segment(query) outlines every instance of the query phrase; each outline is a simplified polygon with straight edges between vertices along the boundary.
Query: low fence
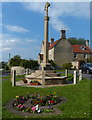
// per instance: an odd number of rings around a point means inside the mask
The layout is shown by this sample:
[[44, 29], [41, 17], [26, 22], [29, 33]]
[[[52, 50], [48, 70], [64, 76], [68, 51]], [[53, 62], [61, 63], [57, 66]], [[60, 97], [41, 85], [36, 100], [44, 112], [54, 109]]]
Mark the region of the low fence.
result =
[[[82, 70], [78, 70], [80, 71], [78, 73], [75, 69], [75, 71], [73, 71], [73, 84], [77, 84], [77, 82], [82, 80]], [[17, 79], [16, 78], [16, 71], [14, 69], [11, 73], [11, 78], [12, 86], [16, 86], [16, 80], [17, 80], [19, 79], [20, 81], [20, 77], [22, 81], [25, 76], [21, 76], [19, 75], [18, 74]], [[65, 73], [66, 78], [68, 78], [68, 70], [66, 68]], [[42, 81], [45, 81], [45, 76], [43, 78], [42, 76]], [[44, 74], [45, 75], [45, 72]], [[43, 73], [42, 75], [43, 76]], [[77, 80], [77, 78], [78, 78], [78, 79]]]

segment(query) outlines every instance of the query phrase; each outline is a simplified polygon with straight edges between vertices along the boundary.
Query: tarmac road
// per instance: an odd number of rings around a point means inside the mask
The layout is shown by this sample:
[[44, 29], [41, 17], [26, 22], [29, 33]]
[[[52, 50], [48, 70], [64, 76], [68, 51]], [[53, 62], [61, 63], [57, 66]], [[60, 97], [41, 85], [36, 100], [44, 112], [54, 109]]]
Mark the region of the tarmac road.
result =
[[92, 80], [92, 74], [83, 74], [83, 77], [88, 79]]
[[[92, 80], [92, 74], [83, 74], [83, 78], [86, 78]], [[73, 71], [70, 71], [68, 72], [73, 74]], [[57, 72], [60, 73], [65, 73], [63, 72]], [[1, 79], [4, 80], [8, 80], [6, 79]]]
[[[86, 78], [92, 80], [92, 73], [90, 74], [84, 74], [83, 72], [83, 78]], [[68, 71], [68, 72], [73, 74], [73, 71]], [[63, 72], [57, 72], [60, 73], [65, 73]]]

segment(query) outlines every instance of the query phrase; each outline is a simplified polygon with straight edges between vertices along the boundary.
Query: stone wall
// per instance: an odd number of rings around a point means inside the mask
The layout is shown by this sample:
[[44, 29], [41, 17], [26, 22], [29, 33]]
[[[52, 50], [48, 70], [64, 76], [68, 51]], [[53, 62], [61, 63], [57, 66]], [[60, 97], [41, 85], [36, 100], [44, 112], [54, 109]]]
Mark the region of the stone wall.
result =
[[54, 61], [56, 65], [62, 67], [63, 64], [68, 63], [72, 61], [73, 61], [73, 50], [71, 45], [66, 39], [62, 39], [56, 44], [54, 52]]
[[74, 61], [70, 63], [72, 63], [72, 68], [80, 69], [79, 68], [79, 62], [78, 61]]
[[26, 72], [25, 68], [24, 68], [20, 66], [15, 66], [11, 68], [11, 72], [12, 70], [16, 70], [16, 74], [18, 75], [23, 74]]
[[49, 54], [48, 57], [49, 55], [49, 60], [53, 60], [54, 62], [54, 48], [50, 49], [48, 53]]

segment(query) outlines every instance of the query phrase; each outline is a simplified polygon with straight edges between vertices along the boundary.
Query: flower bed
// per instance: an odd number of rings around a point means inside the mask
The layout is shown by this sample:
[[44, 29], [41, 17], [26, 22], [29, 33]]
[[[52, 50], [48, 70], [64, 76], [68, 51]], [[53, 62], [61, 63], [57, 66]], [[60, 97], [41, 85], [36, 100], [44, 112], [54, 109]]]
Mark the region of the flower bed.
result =
[[[42, 97], [38, 94], [31, 95], [27, 94], [26, 96], [16, 96], [16, 99], [13, 103], [14, 110], [15, 109], [18, 111], [26, 112], [31, 113], [44, 113], [55, 112], [53, 108], [54, 106], [55, 105], [61, 102], [62, 101], [60, 96], [59, 98], [55, 93], [54, 93], [55, 94], [51, 94], [44, 97]], [[30, 105], [29, 106], [25, 105], [27, 104], [27, 101]]]
[[39, 85], [41, 84], [37, 81], [30, 81], [30, 83], [28, 84], [33, 85]]

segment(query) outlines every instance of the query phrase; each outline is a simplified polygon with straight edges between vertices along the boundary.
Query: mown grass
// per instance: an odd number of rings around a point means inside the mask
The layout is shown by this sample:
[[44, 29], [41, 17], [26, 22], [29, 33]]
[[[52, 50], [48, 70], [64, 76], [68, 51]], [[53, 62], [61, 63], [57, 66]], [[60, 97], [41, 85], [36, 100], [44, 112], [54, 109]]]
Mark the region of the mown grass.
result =
[[[46, 116], [42, 118], [89, 118], [90, 118], [90, 102], [91, 104], [90, 97], [90, 80], [84, 79], [81, 81], [77, 83], [77, 85], [60, 86], [56, 87], [44, 88], [25, 87], [21, 87], [17, 86], [13, 87], [11, 86], [10, 79], [8, 80], [6, 80], [2, 82], [2, 102], [3, 106], [2, 109], [3, 113], [2, 114], [3, 118], [22, 118], [22, 116], [15, 115], [11, 113], [8, 111], [7, 110], [5, 104], [10, 100], [13, 98], [15, 98], [15, 96], [20, 95], [24, 95], [28, 92], [29, 94], [34, 93], [38, 93], [43, 96], [47, 95], [48, 94], [52, 94], [50, 93], [56, 92], [58, 96], [61, 96], [67, 98], [67, 102], [66, 102], [58, 107], [58, 109], [59, 109], [64, 113], [61, 115], [51, 116], [47, 115], [47, 117]], [[41, 118], [40, 116], [38, 117], [34, 117], [37, 118]], [[31, 116], [30, 116], [27, 118], [31, 118]]]

